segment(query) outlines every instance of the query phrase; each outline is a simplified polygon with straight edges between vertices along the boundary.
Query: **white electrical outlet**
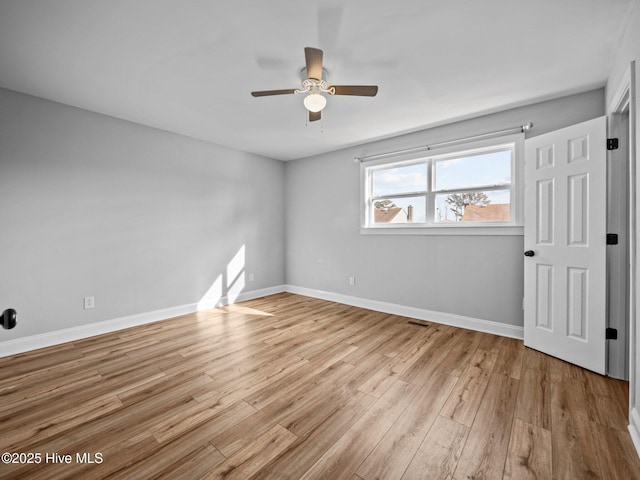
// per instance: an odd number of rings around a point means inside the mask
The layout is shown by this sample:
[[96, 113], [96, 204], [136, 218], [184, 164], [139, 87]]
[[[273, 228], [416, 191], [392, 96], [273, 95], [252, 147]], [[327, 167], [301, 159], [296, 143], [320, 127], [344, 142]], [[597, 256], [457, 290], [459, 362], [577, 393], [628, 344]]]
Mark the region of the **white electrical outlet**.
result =
[[254, 273], [249, 273], [248, 278], [249, 281], [252, 282], [256, 279], [255, 278]]
[[349, 279], [349, 285], [354, 286], [355, 284], [355, 278], [354, 276], [350, 276]]
[[84, 309], [93, 309], [95, 305], [94, 297], [92, 296], [87, 296], [89, 297], [84, 297]]

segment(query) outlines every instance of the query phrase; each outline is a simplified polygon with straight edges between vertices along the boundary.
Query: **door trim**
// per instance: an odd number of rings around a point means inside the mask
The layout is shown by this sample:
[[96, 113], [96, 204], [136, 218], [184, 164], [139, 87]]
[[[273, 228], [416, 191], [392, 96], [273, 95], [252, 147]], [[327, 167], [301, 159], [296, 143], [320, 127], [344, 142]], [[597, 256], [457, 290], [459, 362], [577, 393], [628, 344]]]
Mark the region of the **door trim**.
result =
[[637, 154], [637, 148], [636, 139], [638, 134], [636, 120], [636, 82], [635, 61], [631, 61], [610, 103], [607, 107], [607, 116], [623, 112], [628, 103], [629, 115], [629, 155], [630, 177], [629, 206], [629, 293], [629, 376], [629, 431], [638, 454], [640, 455], [640, 396], [638, 392], [640, 385], [639, 371], [637, 366], [638, 352], [640, 348], [640, 340], [638, 318], [638, 305], [640, 298], [640, 280], [638, 276], [639, 269], [637, 251], [637, 240], [640, 235], [638, 217], [640, 210], [640, 201], [636, 186], [640, 180], [640, 169], [636, 168]]
[[618, 148], [607, 153], [607, 232], [619, 235], [619, 244], [607, 247], [607, 326], [617, 330], [617, 339], [606, 341], [607, 357], [606, 372], [608, 376], [624, 380], [629, 380], [629, 336], [631, 291], [631, 279], [630, 258], [632, 254], [630, 238], [631, 232], [632, 207], [631, 200], [634, 187], [632, 165], [630, 161], [630, 138], [629, 123], [630, 91], [628, 86], [618, 95], [615, 108], [607, 113], [607, 137], [620, 139]]

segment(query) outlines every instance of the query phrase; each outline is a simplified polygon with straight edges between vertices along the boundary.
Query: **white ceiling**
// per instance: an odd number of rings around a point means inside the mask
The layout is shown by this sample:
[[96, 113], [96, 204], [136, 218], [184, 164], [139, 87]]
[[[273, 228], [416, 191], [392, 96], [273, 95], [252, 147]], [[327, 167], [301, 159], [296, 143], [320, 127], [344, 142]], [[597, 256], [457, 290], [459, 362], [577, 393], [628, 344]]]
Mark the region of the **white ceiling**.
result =
[[[603, 86], [634, 0], [342, 0], [307, 2], [283, 0], [0, 0], [0, 83], [3, 87], [284, 161], [304, 157], [486, 113]], [[251, 98], [251, 90], [297, 88], [300, 84], [299, 71], [304, 65], [304, 46], [323, 49], [329, 84], [379, 84], [377, 97], [330, 97], [321, 122], [307, 123], [301, 95]]]

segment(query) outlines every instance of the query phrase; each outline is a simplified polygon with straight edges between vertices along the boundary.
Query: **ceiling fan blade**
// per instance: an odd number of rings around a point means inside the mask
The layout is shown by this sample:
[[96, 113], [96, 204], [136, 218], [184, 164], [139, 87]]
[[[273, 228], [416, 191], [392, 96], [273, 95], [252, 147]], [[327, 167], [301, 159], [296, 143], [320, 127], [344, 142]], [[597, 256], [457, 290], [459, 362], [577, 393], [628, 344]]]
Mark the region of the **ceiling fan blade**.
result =
[[319, 80], [323, 79], [322, 78], [322, 71], [323, 51], [319, 49], [308, 47], [304, 47], [307, 73], [307, 77]]
[[321, 119], [321, 113], [320, 111], [318, 112], [309, 112], [309, 122], [312, 122], [317, 121]]
[[275, 95], [291, 94], [295, 93], [296, 89], [285, 89], [281, 90], [276, 90], [258, 91], [254, 91], [250, 94], [254, 97], [270, 96]]
[[369, 86], [343, 85], [336, 85], [329, 87], [335, 89], [334, 95], [343, 95], [366, 96], [375, 96], [378, 91], [378, 86], [373, 85]]

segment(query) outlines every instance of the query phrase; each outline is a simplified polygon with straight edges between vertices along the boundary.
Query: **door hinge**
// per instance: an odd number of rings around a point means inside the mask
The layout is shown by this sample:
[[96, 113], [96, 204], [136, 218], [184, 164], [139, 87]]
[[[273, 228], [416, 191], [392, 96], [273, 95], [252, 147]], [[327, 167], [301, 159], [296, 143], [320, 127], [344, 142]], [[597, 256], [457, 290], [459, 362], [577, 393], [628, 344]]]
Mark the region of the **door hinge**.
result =
[[607, 150], [615, 150], [619, 148], [619, 139], [617, 138], [608, 138], [607, 141]]
[[609, 245], [618, 245], [618, 234], [612, 233], [607, 233], [606, 238], [606, 244]]
[[609, 340], [609, 339], [613, 340], [617, 340], [618, 336], [618, 334], [617, 329], [609, 327], [607, 327], [606, 330], [605, 335], [605, 339]]

